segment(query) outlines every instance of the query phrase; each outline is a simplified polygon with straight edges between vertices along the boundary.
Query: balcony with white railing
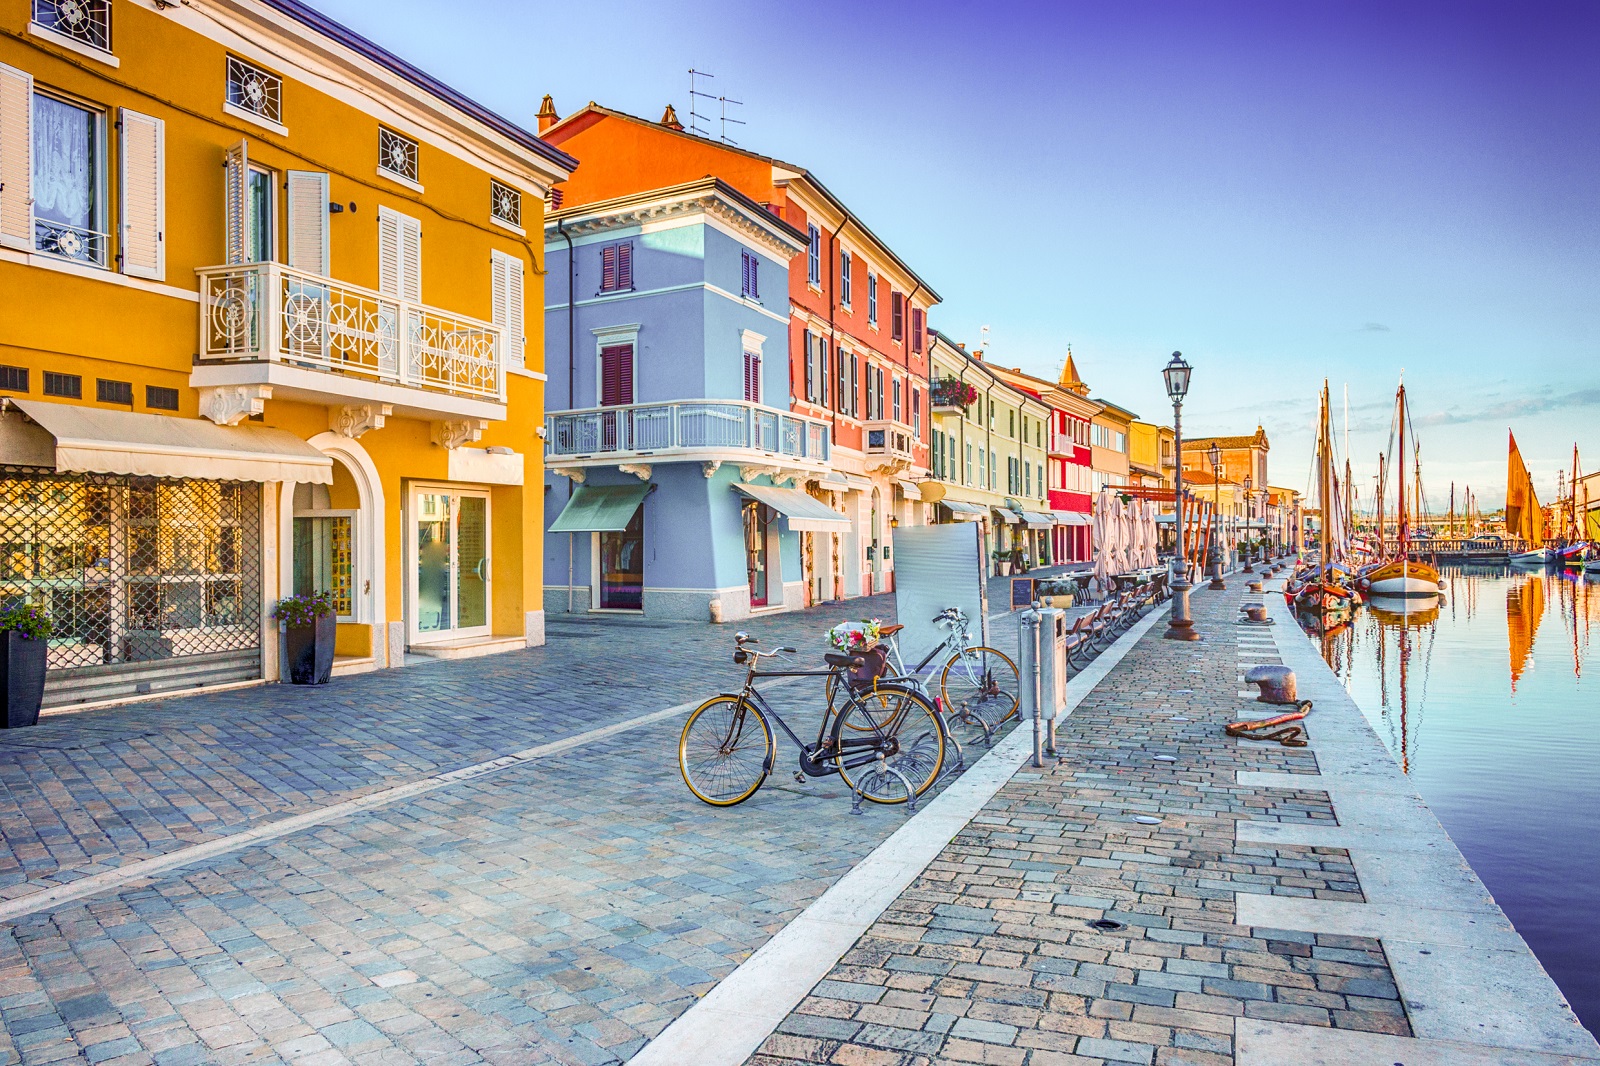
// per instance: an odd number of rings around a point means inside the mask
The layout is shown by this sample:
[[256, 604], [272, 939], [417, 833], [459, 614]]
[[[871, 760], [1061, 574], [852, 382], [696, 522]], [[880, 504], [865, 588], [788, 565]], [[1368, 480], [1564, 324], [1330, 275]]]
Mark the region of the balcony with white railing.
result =
[[692, 461], [776, 468], [790, 472], [827, 470], [831, 448], [830, 427], [826, 422], [747, 401], [691, 399], [552, 412], [546, 419], [546, 463], [556, 471], [590, 466]]
[[915, 438], [912, 428], [906, 424], [891, 420], [872, 420], [863, 423], [863, 448], [868, 468], [892, 468], [896, 470], [909, 469], [914, 463], [915, 456], [914, 449]]
[[273, 396], [332, 404], [378, 402], [415, 417], [503, 418], [505, 409], [505, 341], [502, 329], [490, 323], [269, 262], [200, 268], [199, 344], [192, 386], [270, 385]]

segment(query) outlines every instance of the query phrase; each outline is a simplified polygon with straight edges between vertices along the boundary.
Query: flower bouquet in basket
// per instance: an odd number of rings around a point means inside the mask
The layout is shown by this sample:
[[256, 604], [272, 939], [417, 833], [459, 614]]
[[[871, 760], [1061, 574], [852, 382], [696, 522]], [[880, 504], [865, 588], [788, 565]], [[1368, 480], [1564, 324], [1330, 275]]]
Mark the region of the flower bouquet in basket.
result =
[[880, 636], [880, 621], [876, 619], [866, 619], [859, 622], [847, 622], [838, 624], [827, 631], [827, 639], [831, 647], [838, 651], [851, 654], [859, 654], [876, 647]]

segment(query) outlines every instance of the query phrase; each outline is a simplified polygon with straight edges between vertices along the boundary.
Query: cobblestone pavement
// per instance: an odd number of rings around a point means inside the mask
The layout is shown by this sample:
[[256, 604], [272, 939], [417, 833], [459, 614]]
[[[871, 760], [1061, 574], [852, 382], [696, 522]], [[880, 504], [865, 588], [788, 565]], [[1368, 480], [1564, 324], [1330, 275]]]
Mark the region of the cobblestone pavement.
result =
[[1411, 1035], [1387, 960], [1378, 940], [1235, 926], [1236, 891], [1354, 901], [1364, 900], [1349, 854], [1341, 849], [1235, 844], [1235, 823], [1243, 819], [1334, 823], [1326, 792], [1237, 787], [1237, 770], [1316, 774], [1312, 751], [1230, 740], [1221, 731], [1239, 710], [1237, 663], [1275, 661], [1233, 624], [1241, 593], [1196, 591], [1192, 601], [1204, 642], [1177, 646], [1154, 627], [1067, 720], [1058, 734], [1063, 761], [1053, 769], [1020, 771], [864, 935], [749, 1061], [755, 1066], [800, 1062], [897, 1066], [960, 1063], [1054, 1066], [1126, 1063], [1214, 1066], [1233, 1062], [1234, 1019], [1240, 1017]]
[[[564, 753], [225, 853], [0, 924], [0, 1063], [161, 1063], [603, 1063], [623, 1061], [904, 821], [904, 808], [872, 808], [855, 818], [838, 782], [792, 783], [788, 749], [764, 790], [732, 812], [693, 801], [676, 774], [677, 715]], [[51, 717], [35, 729], [0, 735], [0, 886], [14, 904], [39, 891], [331, 804], [689, 701], [742, 682], [730, 656], [732, 627], [550, 617], [548, 648], [346, 678], [317, 691], [273, 686]], [[894, 615], [888, 595], [743, 623], [765, 642], [821, 652], [820, 631], [840, 620]], [[808, 682], [766, 693], [798, 729], [818, 713]]]

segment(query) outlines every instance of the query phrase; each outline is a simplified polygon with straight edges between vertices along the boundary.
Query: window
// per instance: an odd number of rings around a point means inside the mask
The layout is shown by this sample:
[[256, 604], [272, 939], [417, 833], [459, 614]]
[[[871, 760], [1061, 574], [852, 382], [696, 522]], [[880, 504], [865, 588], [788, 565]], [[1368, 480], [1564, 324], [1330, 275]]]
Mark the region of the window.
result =
[[973, 483], [973, 445], [969, 442], [965, 447], [965, 479], [964, 483], [969, 485]]
[[804, 365], [804, 398], [809, 403], [817, 403], [817, 388], [815, 354], [815, 336], [808, 330], [804, 330], [803, 335]]
[[153, 386], [146, 386], [146, 407], [151, 409], [177, 411], [179, 406], [179, 393], [176, 388]]
[[745, 250], [742, 254], [741, 271], [741, 295], [753, 299], [759, 299], [759, 260], [757, 256]]
[[1015, 438], [1017, 430], [1016, 427], [1016, 411], [1008, 411], [1008, 436]]
[[600, 351], [601, 406], [618, 406], [632, 404], [634, 400], [634, 349], [631, 344], [605, 346]]
[[106, 52], [111, 51], [111, 21], [110, 0], [33, 0], [33, 21], [36, 25], [68, 37], [75, 41]]
[[379, 291], [384, 295], [406, 302], [421, 302], [420, 285], [421, 225], [419, 220], [380, 206], [378, 210], [379, 248]]
[[808, 225], [808, 282], [814, 286], [820, 286], [821, 280], [821, 245], [819, 229], [814, 225]]
[[103, 267], [107, 265], [109, 240], [106, 233], [104, 135], [103, 113], [38, 92], [33, 96], [32, 179], [35, 248], [42, 252]]
[[904, 296], [898, 292], [891, 292], [891, 338], [896, 341], [903, 340], [904, 330]]
[[504, 331], [504, 351], [506, 362], [512, 367], [523, 368], [525, 364], [525, 325], [523, 264], [521, 258], [496, 250], [491, 250], [491, 321]]
[[43, 389], [44, 395], [76, 399], [80, 399], [82, 395], [82, 379], [80, 375], [59, 373], [45, 371], [44, 376]]
[[250, 262], [271, 262], [275, 257], [275, 195], [276, 185], [273, 172], [252, 166], [247, 175], [247, 190], [248, 206], [245, 235], [246, 253]]
[[853, 352], [850, 357], [850, 388], [849, 413], [853, 418], [859, 414], [860, 383], [859, 374], [859, 356]]
[[600, 250], [601, 260], [601, 292], [627, 291], [633, 289], [632, 256], [632, 241], [625, 241], [603, 246]]
[[869, 365], [867, 370], [866, 381], [866, 399], [868, 418], [875, 418], [875, 397], [876, 373], [875, 369]]
[[876, 327], [878, 323], [878, 280], [875, 274], [869, 272], [867, 276], [868, 320], [870, 326]]
[[379, 172], [415, 184], [419, 182], [418, 145], [416, 141], [396, 132], [380, 126], [379, 131]]
[[902, 381], [898, 378], [894, 378], [892, 385], [892, 419], [897, 422], [903, 422], [902, 401]]
[[1032, 497], [1033, 493], [1032, 487], [1033, 483], [1031, 464], [1023, 463], [1024, 483], [1024, 495]]
[[281, 94], [282, 82], [280, 77], [229, 54], [226, 60], [226, 104], [282, 126]]
[[923, 351], [924, 337], [924, 313], [922, 309], [913, 308], [911, 313], [912, 327], [912, 352], [919, 354]]
[[1045, 477], [1044, 466], [1041, 464], [1036, 464], [1036, 482], [1038, 489], [1038, 495], [1040, 499], [1044, 499], [1046, 495]]
[[97, 400], [102, 403], [126, 405], [131, 406], [133, 402], [133, 391], [131, 382], [102, 379], [97, 379]]
[[[0, 391], [20, 392], [25, 393], [29, 391], [29, 380], [30, 376], [28, 368], [6, 365], [0, 365]], [[46, 371], [46, 395], [50, 394], [48, 386], [50, 374]]]
[[921, 417], [920, 390], [914, 386], [911, 390], [911, 410], [913, 434], [915, 438], [920, 439]]
[[986, 472], [986, 453], [984, 448], [980, 446], [978, 449], [978, 483], [980, 487], [984, 487], [988, 484]]
[[841, 253], [840, 302], [844, 308], [850, 308], [852, 300], [852, 272], [853, 256], [847, 251]]
[[491, 178], [491, 218], [514, 228], [521, 229], [522, 193]]
[[744, 378], [744, 399], [754, 403], [762, 402], [761, 358], [759, 354], [746, 350], [743, 354]]

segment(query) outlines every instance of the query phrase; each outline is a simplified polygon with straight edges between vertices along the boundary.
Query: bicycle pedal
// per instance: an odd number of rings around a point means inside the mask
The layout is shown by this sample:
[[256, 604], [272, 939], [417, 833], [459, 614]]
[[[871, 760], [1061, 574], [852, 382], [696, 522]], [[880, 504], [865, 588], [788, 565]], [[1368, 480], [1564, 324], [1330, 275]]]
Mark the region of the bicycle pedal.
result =
[[803, 773], [796, 771], [792, 775], [797, 784], [803, 784], [807, 783], [807, 778]]

